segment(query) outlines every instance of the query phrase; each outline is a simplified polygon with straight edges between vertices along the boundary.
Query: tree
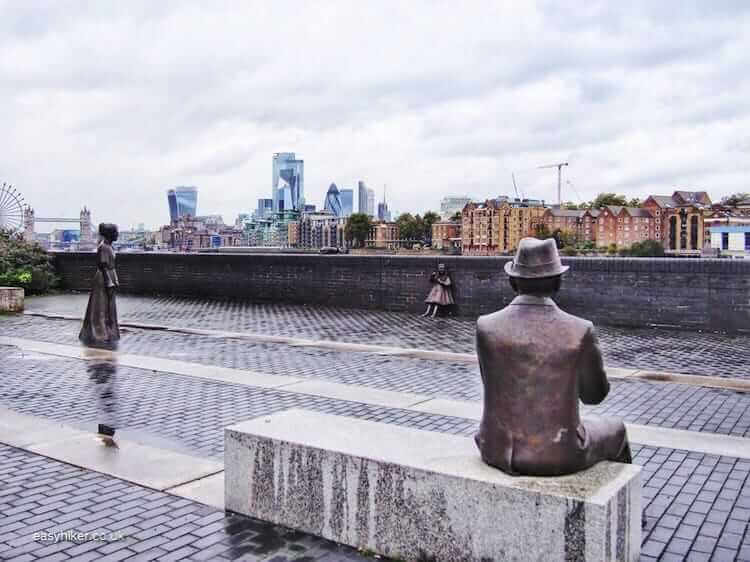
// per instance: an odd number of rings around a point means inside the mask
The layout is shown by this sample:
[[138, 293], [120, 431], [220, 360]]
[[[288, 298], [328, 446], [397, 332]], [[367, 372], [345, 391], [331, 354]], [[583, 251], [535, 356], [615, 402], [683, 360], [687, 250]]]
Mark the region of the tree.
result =
[[402, 240], [414, 240], [418, 238], [418, 225], [415, 217], [408, 213], [404, 213], [397, 217], [396, 222], [399, 228], [399, 235]]
[[371, 221], [369, 215], [362, 213], [355, 213], [350, 215], [345, 226], [345, 234], [346, 240], [356, 247], [364, 247], [366, 241], [369, 235], [371, 226]]
[[425, 239], [429, 245], [432, 241], [432, 225], [436, 222], [440, 222], [440, 216], [436, 213], [431, 211], [427, 211], [422, 218], [423, 225], [424, 241]]
[[627, 201], [625, 195], [617, 195], [614, 193], [600, 193], [591, 203], [591, 208], [598, 209], [604, 206], [612, 205], [621, 206], [627, 206]]
[[632, 207], [640, 207], [642, 201], [638, 198], [632, 198], [627, 202], [627, 206]]
[[456, 211], [450, 219], [453, 222], [461, 222], [463, 216], [461, 211]]
[[562, 208], [569, 210], [579, 210], [579, 205], [573, 202], [567, 201], [569, 202], [563, 202], [562, 204]]
[[541, 223], [535, 225], [534, 229], [535, 231], [535, 238], [542, 240], [544, 240], [552, 237], [552, 233], [551, 233], [546, 225]]
[[561, 249], [565, 247], [575, 247], [577, 240], [575, 235], [573, 232], [559, 228], [555, 228], [551, 233], [551, 237], [555, 239], [558, 249]]
[[732, 207], [736, 206], [739, 202], [745, 200], [750, 199], [750, 193], [744, 192], [740, 192], [727, 196], [726, 196], [721, 199], [721, 204]]
[[662, 244], [655, 240], [650, 239], [633, 243], [629, 249], [624, 249], [620, 251], [620, 255], [636, 257], [663, 257], [665, 254]]
[[58, 279], [56, 275], [49, 255], [39, 244], [26, 242], [20, 233], [0, 229], [0, 286], [5, 285], [23, 287], [27, 294], [36, 294], [43, 293], [56, 286]]

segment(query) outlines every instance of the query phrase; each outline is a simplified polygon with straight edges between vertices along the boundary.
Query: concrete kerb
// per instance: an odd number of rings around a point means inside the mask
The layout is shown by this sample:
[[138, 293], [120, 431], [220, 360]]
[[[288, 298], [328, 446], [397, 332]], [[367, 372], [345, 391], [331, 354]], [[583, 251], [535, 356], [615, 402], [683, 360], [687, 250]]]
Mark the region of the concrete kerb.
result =
[[152, 489], [162, 491], [223, 472], [223, 463], [195, 457], [174, 451], [155, 447], [127, 439], [116, 439], [116, 447], [108, 446], [93, 433], [85, 431], [40, 417], [22, 414], [0, 407], [0, 442], [18, 448], [72, 465], [108, 475]]

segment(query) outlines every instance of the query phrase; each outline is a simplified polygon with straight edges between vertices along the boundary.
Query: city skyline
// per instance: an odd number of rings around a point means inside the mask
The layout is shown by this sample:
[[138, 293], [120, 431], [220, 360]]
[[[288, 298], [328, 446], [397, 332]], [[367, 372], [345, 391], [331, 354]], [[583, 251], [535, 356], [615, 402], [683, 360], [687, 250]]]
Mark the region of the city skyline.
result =
[[[556, 201], [557, 170], [537, 168], [563, 161], [563, 200], [589, 200], [602, 191], [616, 191], [634, 197], [677, 189], [707, 190], [713, 199], [747, 189], [750, 111], [744, 61], [750, 39], [740, 32], [750, 20], [750, 5], [722, 3], [690, 6], [677, 2], [609, 6], [593, 3], [568, 11], [548, 5], [482, 5], [459, 11], [452, 5], [414, 4], [390, 11], [376, 5], [291, 6], [282, 2], [265, 7], [201, 7], [185, 4], [158, 7], [145, 3], [126, 9], [115, 6], [36, 8], [16, 2], [2, 7], [7, 30], [0, 41], [13, 58], [0, 68], [5, 127], [0, 162], [5, 180], [14, 184], [41, 214], [66, 217], [86, 203], [99, 219], [125, 224], [136, 221], [154, 225], [163, 223], [163, 190], [174, 185], [200, 185], [201, 207], [228, 218], [253, 209], [255, 200], [269, 196], [268, 157], [277, 150], [293, 151], [306, 159], [305, 199], [320, 206], [330, 183], [352, 187], [362, 177], [371, 186], [389, 185], [389, 206], [402, 211], [437, 210], [442, 196], [467, 192], [480, 199], [498, 193], [514, 194], [512, 173], [522, 196]], [[279, 20], [294, 22], [289, 41], [280, 46], [270, 34]], [[379, 48], [361, 40], [356, 24], [366, 17]], [[341, 49], [330, 41], [332, 29], [352, 48]], [[299, 53], [303, 48], [307, 63], [299, 66]], [[81, 56], [96, 47], [97, 58]]]

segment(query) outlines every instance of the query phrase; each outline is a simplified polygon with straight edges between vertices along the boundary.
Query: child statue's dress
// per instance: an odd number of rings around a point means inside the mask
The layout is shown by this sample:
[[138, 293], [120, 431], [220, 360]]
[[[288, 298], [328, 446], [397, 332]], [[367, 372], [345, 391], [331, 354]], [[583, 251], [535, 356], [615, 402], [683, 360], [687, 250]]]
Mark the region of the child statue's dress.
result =
[[454, 304], [451, 288], [451, 280], [447, 272], [441, 273], [433, 273], [430, 279], [433, 286], [424, 302], [429, 305], [434, 304], [436, 305], [445, 306]]

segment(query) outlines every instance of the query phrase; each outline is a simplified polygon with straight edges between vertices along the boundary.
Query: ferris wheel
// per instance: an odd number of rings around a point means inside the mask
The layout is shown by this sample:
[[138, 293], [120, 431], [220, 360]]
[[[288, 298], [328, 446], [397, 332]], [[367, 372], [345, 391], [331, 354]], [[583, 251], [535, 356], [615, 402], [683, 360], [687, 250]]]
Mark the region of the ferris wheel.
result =
[[24, 211], [23, 196], [11, 185], [4, 182], [0, 185], [0, 229], [14, 230], [18, 230], [23, 226]]

